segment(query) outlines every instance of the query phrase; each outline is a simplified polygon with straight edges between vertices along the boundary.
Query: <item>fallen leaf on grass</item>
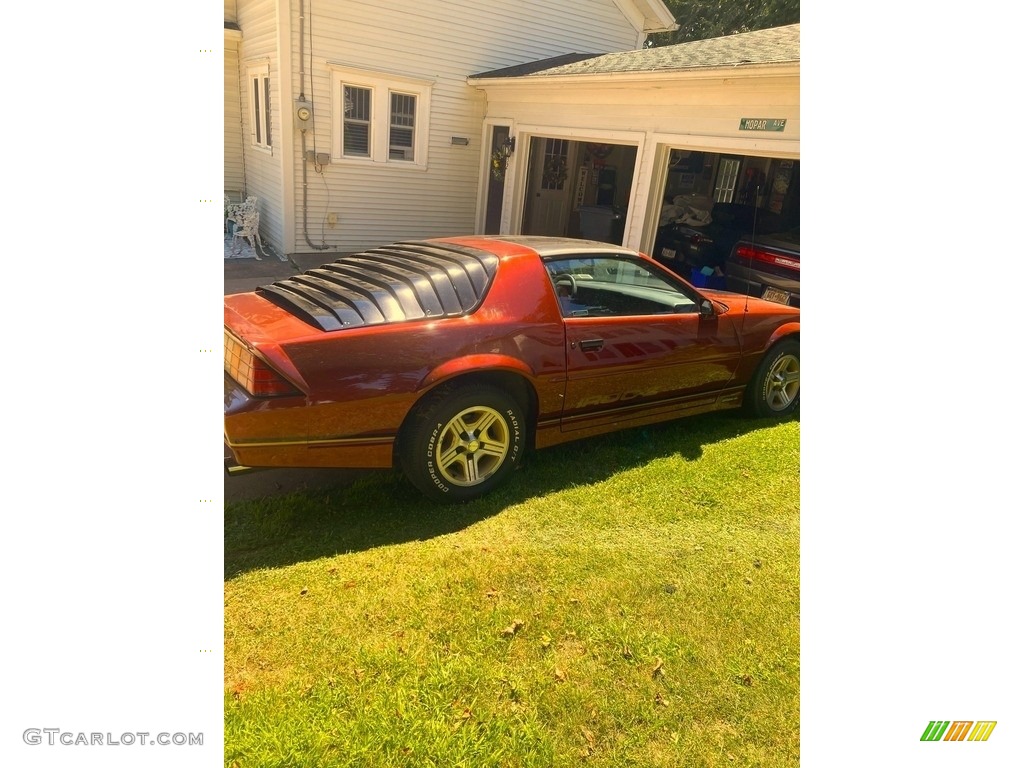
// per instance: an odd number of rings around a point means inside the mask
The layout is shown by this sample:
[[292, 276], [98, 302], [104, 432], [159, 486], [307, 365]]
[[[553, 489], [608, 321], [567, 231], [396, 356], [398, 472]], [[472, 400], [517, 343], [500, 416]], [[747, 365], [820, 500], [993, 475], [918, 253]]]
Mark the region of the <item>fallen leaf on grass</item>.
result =
[[654, 701], [657, 705], [664, 706], [668, 706], [667, 700], [663, 697], [660, 692], [655, 695]]
[[656, 658], [656, 663], [653, 669], [651, 674], [652, 678], [656, 678], [664, 676], [663, 664], [664, 664], [663, 660], [660, 657]]
[[499, 590], [493, 589], [486, 591], [485, 596], [492, 599], [497, 598], [500, 594]]
[[452, 729], [453, 732], [458, 730], [461, 726], [468, 722], [473, 716], [471, 710], [467, 707], [460, 715], [458, 720], [453, 724]]
[[514, 620], [512, 624], [502, 630], [501, 635], [504, 637], [510, 638], [516, 635], [522, 628], [525, 624], [520, 620]]
[[556, 668], [554, 671], [554, 676], [558, 682], [565, 682], [567, 678], [566, 674], [563, 670]]

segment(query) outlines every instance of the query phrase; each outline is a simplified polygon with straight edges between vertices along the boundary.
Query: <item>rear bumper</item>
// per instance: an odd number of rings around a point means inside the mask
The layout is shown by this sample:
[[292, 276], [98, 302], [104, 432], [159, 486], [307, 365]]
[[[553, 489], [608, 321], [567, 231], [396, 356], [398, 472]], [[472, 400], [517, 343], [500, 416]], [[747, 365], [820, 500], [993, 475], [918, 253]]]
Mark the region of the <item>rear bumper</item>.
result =
[[310, 406], [304, 396], [273, 398], [254, 398], [225, 373], [224, 425], [225, 469], [229, 475], [242, 474], [257, 468], [287, 467], [298, 468], [308, 467], [368, 469], [392, 468], [394, 436], [326, 437], [309, 440], [307, 425], [317, 409]]
[[789, 304], [796, 307], [800, 307], [800, 281], [738, 266], [731, 262], [726, 265], [726, 290], [755, 297], [762, 297], [767, 287], [772, 287], [790, 294], [791, 298]]

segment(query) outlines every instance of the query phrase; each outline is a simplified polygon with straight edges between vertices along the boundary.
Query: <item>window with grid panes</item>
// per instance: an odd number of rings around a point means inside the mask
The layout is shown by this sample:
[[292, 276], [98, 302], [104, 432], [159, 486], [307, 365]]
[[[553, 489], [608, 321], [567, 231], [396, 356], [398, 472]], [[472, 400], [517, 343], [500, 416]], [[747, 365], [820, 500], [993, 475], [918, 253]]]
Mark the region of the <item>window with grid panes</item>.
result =
[[343, 85], [344, 112], [345, 110], [343, 129], [343, 155], [349, 157], [370, 157], [370, 136], [372, 101], [373, 89], [347, 85]]
[[375, 73], [360, 68], [331, 63], [334, 118], [332, 122], [332, 155], [339, 161], [403, 164], [407, 167], [425, 170], [427, 165], [429, 126], [432, 81], [390, 73]]
[[414, 138], [416, 111], [416, 96], [407, 94], [392, 92], [390, 100], [391, 104], [389, 140], [389, 158], [395, 160], [402, 160], [411, 161], [415, 160], [414, 149]]

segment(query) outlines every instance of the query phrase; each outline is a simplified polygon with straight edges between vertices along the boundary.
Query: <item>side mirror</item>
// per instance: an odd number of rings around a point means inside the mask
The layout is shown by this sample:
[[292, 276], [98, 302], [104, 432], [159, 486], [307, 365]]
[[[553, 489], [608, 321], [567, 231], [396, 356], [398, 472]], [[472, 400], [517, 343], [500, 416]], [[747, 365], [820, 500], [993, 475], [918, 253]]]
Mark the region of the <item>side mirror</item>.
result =
[[715, 312], [713, 303], [708, 299], [703, 299], [699, 306], [700, 315], [703, 317], [714, 317], [716, 313]]

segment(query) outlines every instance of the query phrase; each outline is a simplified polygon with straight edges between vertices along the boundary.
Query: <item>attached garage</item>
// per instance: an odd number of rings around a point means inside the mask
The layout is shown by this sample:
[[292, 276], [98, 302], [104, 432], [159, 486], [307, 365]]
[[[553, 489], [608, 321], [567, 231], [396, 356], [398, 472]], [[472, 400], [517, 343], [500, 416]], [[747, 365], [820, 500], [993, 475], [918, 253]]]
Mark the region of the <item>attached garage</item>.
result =
[[485, 233], [565, 235], [620, 243], [670, 261], [672, 248], [665, 245], [665, 222], [687, 221], [697, 232], [730, 208], [749, 207], [756, 218], [777, 230], [799, 227], [799, 26], [795, 25], [664, 47], [595, 56], [575, 54], [474, 75], [467, 82], [487, 93], [484, 144], [492, 153], [482, 172], [477, 230]]

